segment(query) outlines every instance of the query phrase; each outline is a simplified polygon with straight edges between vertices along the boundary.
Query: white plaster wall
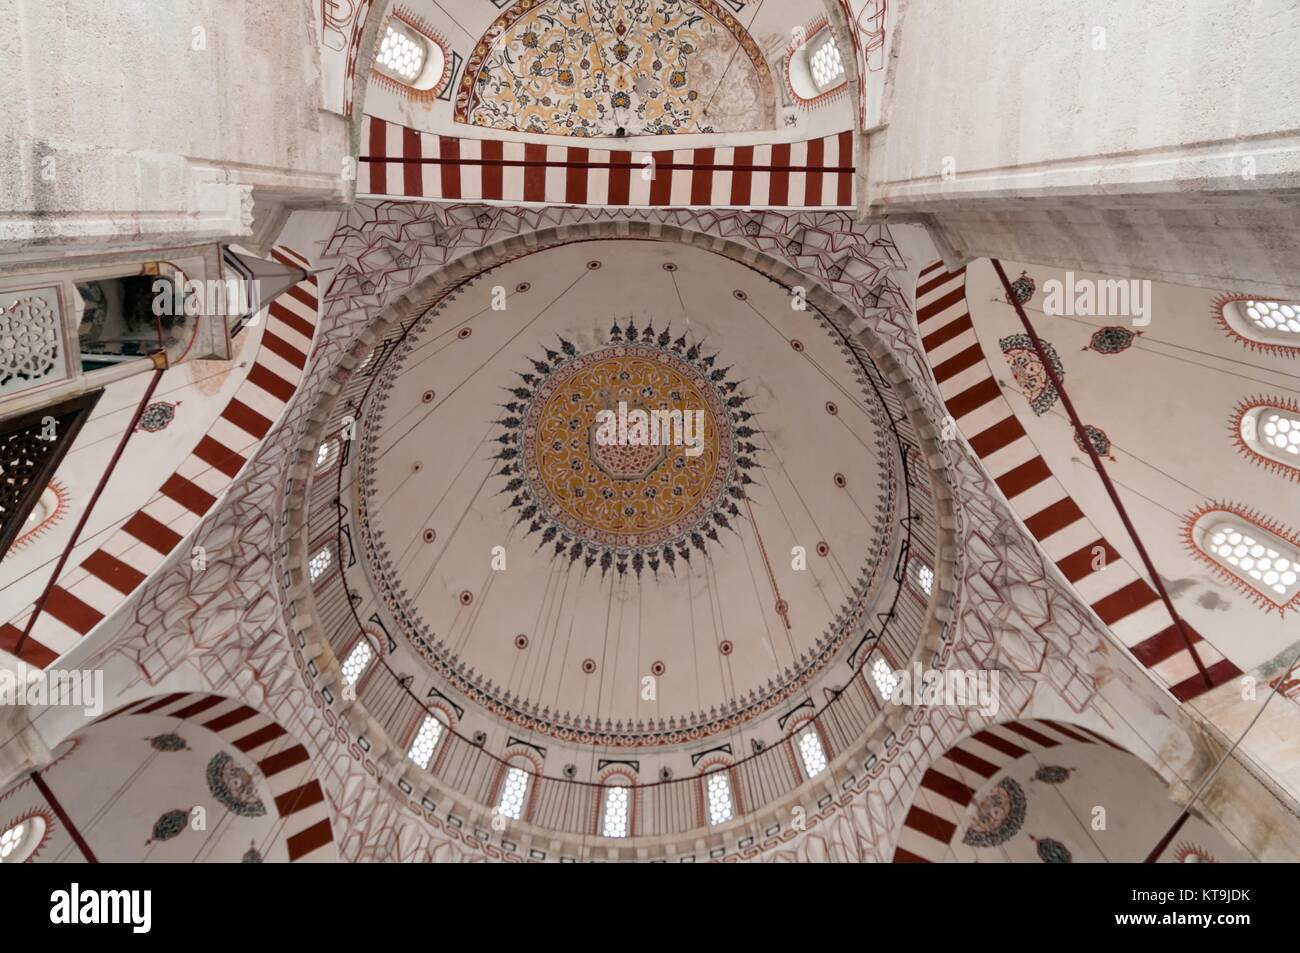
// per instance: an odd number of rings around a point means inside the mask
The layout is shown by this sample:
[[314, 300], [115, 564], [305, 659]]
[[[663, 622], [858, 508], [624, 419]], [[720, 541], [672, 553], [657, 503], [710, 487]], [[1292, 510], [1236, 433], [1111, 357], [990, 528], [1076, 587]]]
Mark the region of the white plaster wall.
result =
[[1251, 280], [1271, 288], [1294, 287], [1300, 218], [1295, 191], [1300, 185], [1300, 77], [1291, 58], [1300, 34], [1300, 6], [1286, 0], [1085, 0], [1067, 5], [1037, 0], [906, 0], [891, 40], [882, 123], [867, 140], [867, 208], [876, 214], [928, 214], [954, 259], [999, 255], [1210, 286]]
[[242, 237], [272, 222], [282, 205], [340, 203], [349, 193], [342, 160], [349, 150], [347, 121], [318, 107], [323, 100], [313, 0], [117, 0], [0, 0], [0, 88], [6, 91], [7, 108], [0, 115], [0, 233], [0, 255], [43, 257], [49, 244], [91, 250]]

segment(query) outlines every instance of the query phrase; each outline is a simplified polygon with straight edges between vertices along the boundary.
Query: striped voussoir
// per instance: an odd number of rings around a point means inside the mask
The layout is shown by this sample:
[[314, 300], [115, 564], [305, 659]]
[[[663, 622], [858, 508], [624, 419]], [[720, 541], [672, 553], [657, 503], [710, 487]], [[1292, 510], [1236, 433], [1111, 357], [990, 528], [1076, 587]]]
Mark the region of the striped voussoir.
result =
[[[258, 353], [245, 379], [211, 427], [149, 501], [55, 584], [22, 650], [22, 661], [43, 668], [67, 651], [143, 583], [216, 502], [260, 444], [299, 385], [310, 352], [318, 314], [318, 286], [314, 276], [296, 285], [269, 305]], [[0, 650], [13, 651], [33, 609], [30, 605], [0, 628]], [[310, 267], [308, 260], [287, 247], [277, 246], [271, 254], [280, 263]]]
[[[1038, 452], [997, 383], [972, 324], [965, 291], [965, 268], [949, 273], [938, 260], [920, 271], [916, 296], [916, 313], [921, 340], [941, 395], [952, 418], [1025, 525], [1085, 601], [1137, 659], [1182, 702], [1208, 690], [1183, 639], [1153, 587], [1108, 542], [1078, 506]], [[1238, 668], [1188, 626], [1192, 639], [1214, 685], [1222, 684], [1241, 673]]]
[[240, 701], [206, 693], [178, 693], [135, 702], [101, 717], [96, 723], [123, 716], [150, 715], [181, 720], [216, 733], [225, 744], [239, 751], [257, 767], [270, 788], [291, 862], [333, 862], [338, 859], [329, 813], [322, 788], [315, 777], [308, 751], [275, 720]]
[[924, 774], [903, 825], [893, 858], [893, 863], [936, 863], [951, 859], [951, 844], [974, 799], [995, 775], [1030, 753], [1074, 743], [1106, 744], [1119, 750], [1123, 749], [1087, 728], [1045, 720], [1025, 720], [991, 726], [973, 734], [940, 756]]
[[851, 131], [798, 142], [654, 151], [615, 150], [439, 136], [365, 115], [362, 130], [358, 197], [407, 198], [596, 206], [691, 207], [853, 208], [853, 139]]

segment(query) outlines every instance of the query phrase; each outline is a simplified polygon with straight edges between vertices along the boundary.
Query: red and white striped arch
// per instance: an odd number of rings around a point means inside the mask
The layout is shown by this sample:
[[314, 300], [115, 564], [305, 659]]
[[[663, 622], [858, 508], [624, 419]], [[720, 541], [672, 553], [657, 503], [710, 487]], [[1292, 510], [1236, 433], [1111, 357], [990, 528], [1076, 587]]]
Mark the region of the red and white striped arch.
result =
[[[950, 272], [938, 260], [920, 271], [916, 295], [916, 314], [923, 347], [948, 412], [1020, 518], [1047, 555], [1098, 616], [1141, 663], [1180, 700], [1187, 701], [1207, 691], [1188, 649], [1153, 587], [1107, 541], [1052, 472], [1016, 416], [986, 360], [972, 322], [966, 298], [965, 268]], [[1193, 631], [1193, 642], [1215, 686], [1239, 675], [1241, 670]]]
[[96, 723], [119, 717], [150, 715], [176, 719], [211, 731], [254, 763], [270, 787], [291, 862], [336, 862], [338, 857], [328, 805], [307, 750], [275, 720], [238, 700], [205, 693], [179, 693], [144, 699], [101, 717]]

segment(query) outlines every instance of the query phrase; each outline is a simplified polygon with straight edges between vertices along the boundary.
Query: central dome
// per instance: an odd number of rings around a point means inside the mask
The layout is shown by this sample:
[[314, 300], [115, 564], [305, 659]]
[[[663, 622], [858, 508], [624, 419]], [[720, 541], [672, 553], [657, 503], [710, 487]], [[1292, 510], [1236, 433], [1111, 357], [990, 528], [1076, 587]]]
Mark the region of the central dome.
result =
[[861, 628], [899, 553], [901, 467], [874, 369], [804, 298], [752, 269], [697, 247], [637, 240], [577, 242], [527, 254], [485, 273], [415, 320], [383, 362], [362, 416], [356, 527], [378, 605], [357, 610], [382, 622], [394, 672], [427, 671], [437, 689], [466, 697], [496, 717], [563, 739], [631, 747], [682, 743], [738, 726], [801, 693]]

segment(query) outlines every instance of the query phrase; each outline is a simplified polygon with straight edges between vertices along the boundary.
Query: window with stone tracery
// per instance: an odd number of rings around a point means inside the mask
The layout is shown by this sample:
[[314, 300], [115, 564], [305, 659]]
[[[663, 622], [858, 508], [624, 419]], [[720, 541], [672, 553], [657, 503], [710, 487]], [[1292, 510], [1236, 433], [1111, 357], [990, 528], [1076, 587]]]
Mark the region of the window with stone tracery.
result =
[[627, 837], [630, 832], [631, 810], [631, 787], [619, 785], [605, 788], [602, 825], [602, 836], [616, 838]]
[[797, 745], [806, 775], [810, 779], [818, 775], [827, 768], [828, 764], [819, 734], [814, 726], [810, 725], [797, 736]]
[[1294, 478], [1300, 478], [1300, 409], [1291, 401], [1279, 398], [1274, 401], [1246, 404], [1239, 407], [1238, 431], [1243, 444], [1272, 468]]
[[522, 818], [529, 781], [529, 773], [520, 767], [510, 766], [506, 773], [498, 800], [497, 809], [499, 814], [514, 820], [518, 820]]
[[734, 815], [734, 806], [729, 775], [724, 768], [706, 775], [705, 786], [709, 823], [716, 826], [730, 821]]
[[1300, 349], [1300, 301], [1282, 301], [1226, 295], [1217, 302], [1221, 322], [1231, 334], [1248, 344], [1265, 349], [1285, 350]]
[[428, 768], [443, 732], [443, 724], [435, 715], [429, 714], [423, 719], [418, 730], [409, 747], [407, 757], [422, 769]]
[[898, 678], [896, 674], [883, 657], [877, 657], [872, 664], [871, 672], [873, 680], [883, 700], [887, 701], [891, 699], [898, 686]]
[[413, 23], [394, 15], [389, 20], [374, 61], [375, 71], [400, 86], [416, 92], [436, 91], [442, 86], [446, 71], [446, 54], [442, 46], [431, 37], [424, 34]]
[[350, 687], [355, 687], [370, 665], [374, 658], [374, 650], [367, 639], [362, 637], [354, 646], [341, 666], [344, 683]]

